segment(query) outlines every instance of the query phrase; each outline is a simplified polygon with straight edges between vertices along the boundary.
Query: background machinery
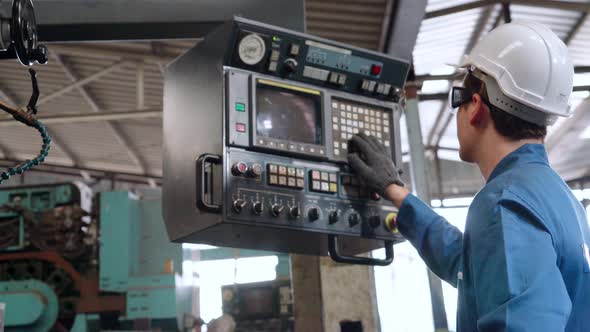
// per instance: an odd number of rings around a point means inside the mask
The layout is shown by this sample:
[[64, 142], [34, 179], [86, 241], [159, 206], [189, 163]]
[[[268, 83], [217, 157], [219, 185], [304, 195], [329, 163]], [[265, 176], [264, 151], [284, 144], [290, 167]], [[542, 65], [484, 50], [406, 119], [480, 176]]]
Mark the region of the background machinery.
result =
[[67, 183], [30, 187], [1, 188], [0, 193], [0, 302], [6, 303], [6, 331], [86, 331], [159, 328], [164, 331], [179, 331], [191, 312], [192, 298], [191, 287], [182, 284], [181, 270], [182, 262], [182, 246], [168, 242], [162, 222], [159, 201], [139, 199], [129, 192], [106, 192], [94, 196], [89, 188], [81, 184]]

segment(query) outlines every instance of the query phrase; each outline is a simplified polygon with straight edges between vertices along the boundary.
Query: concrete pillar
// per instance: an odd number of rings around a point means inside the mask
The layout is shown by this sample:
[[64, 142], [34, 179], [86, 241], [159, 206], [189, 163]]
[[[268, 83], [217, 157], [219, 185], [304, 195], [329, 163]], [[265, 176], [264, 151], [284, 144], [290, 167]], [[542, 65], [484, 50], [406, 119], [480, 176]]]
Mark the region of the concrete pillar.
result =
[[295, 330], [303, 332], [307, 331], [328, 332], [340, 332], [340, 321], [361, 321], [365, 332], [380, 331], [373, 271], [372, 267], [357, 265], [352, 265], [335, 263], [328, 257], [320, 257], [297, 255], [291, 255], [291, 274], [294, 302]]

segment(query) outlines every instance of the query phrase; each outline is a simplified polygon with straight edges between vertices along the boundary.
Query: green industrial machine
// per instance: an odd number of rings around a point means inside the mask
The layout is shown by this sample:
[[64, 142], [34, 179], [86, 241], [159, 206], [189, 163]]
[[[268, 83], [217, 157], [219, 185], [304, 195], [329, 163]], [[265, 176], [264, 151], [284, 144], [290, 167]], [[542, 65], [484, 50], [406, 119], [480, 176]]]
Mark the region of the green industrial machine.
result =
[[183, 325], [192, 314], [192, 285], [184, 285], [182, 275], [182, 245], [168, 241], [161, 215], [160, 199], [140, 199], [128, 192], [109, 192], [93, 195], [89, 188], [81, 184], [67, 183], [41, 186], [4, 188], [0, 189], [0, 303], [5, 303], [5, 330], [10, 331], [60, 331], [141, 330], [181, 331], [185, 329]]

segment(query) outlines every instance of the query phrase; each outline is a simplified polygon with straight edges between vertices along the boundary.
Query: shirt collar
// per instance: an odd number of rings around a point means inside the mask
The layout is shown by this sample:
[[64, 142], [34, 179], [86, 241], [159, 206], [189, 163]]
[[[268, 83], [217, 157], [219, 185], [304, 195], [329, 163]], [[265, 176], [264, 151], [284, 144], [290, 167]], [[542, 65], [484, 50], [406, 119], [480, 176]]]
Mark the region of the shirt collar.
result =
[[549, 165], [547, 154], [543, 144], [525, 144], [514, 151], [502, 159], [494, 169], [487, 181], [488, 183], [501, 174], [507, 171], [525, 164], [534, 163], [539, 163]]

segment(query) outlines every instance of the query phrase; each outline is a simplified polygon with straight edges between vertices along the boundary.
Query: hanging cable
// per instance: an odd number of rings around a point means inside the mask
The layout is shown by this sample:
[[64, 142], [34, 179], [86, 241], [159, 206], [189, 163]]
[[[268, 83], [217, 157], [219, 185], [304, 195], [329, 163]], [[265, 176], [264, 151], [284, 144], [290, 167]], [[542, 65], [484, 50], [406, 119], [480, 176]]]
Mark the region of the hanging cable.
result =
[[36, 76], [36, 72], [30, 68], [29, 71], [33, 87], [33, 92], [28, 105], [24, 108], [17, 108], [0, 101], [0, 108], [12, 115], [14, 119], [28, 126], [35, 128], [40, 133], [42, 140], [42, 146], [38, 156], [31, 160], [26, 160], [13, 167], [8, 168], [8, 169], [0, 174], [0, 184], [7, 180], [12, 176], [19, 174], [21, 174], [34, 166], [41, 164], [47, 156], [50, 149], [51, 138], [50, 137], [45, 126], [35, 118], [37, 112], [36, 105], [39, 95], [39, 91]]

